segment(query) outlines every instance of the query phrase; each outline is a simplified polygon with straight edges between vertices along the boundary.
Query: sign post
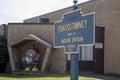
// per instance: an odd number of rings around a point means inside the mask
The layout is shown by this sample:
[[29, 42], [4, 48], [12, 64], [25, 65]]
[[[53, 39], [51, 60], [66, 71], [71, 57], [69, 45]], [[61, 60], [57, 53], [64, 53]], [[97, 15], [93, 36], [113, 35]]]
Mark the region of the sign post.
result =
[[78, 62], [79, 56], [78, 52], [79, 54], [79, 47], [82, 46], [93, 46], [95, 42], [95, 14], [94, 12], [87, 14], [82, 14], [84, 13], [80, 10], [76, 10], [77, 8], [77, 0], [72, 1], [74, 2], [74, 6], [73, 7], [74, 11], [64, 14], [64, 16], [62, 20], [61, 21], [57, 21], [55, 24], [54, 35], [54, 44], [55, 48], [58, 48], [63, 47], [65, 49], [65, 53], [67, 54], [71, 54], [70, 57], [71, 59], [70, 64], [71, 64], [70, 68], [70, 72], [71, 80], [78, 80], [79, 71], [78, 67], [79, 63]]
[[[79, 60], [78, 60], [80, 56], [79, 56], [78, 52], [77, 54], [70, 54], [70, 76], [71, 80], [78, 80], [79, 76]], [[73, 10], [74, 10], [78, 9], [77, 4], [78, 1], [77, 0], [73, 0], [74, 6], [73, 5]], [[82, 41], [82, 36], [81, 39]], [[79, 50], [79, 52], [80, 52], [80, 51]]]

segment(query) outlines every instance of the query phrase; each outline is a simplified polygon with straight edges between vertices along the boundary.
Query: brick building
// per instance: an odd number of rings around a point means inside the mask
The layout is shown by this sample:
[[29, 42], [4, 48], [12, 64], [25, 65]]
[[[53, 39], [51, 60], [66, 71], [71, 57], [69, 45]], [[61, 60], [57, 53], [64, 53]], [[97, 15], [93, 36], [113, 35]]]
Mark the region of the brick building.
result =
[[8, 39], [7, 38], [8, 33], [7, 35], [8, 31], [7, 33], [8, 30], [8, 26], [4, 24], [0, 25], [0, 36], [4, 38], [4, 39]]
[[[120, 67], [119, 69], [120, 63], [120, 53], [119, 55], [120, 49], [119, 50], [120, 44], [119, 36], [120, 32], [120, 26], [119, 28], [120, 22], [120, 9], [119, 11], [120, 1], [118, 0], [91, 0], [89, 1], [78, 5], [78, 7], [80, 10], [81, 8], [84, 13], [82, 14], [86, 14], [91, 12], [95, 12], [96, 14], [96, 18], [95, 39], [95, 46], [91, 47], [92, 46], [82, 47], [81, 48], [79, 64], [80, 64], [79, 70], [87, 71], [91, 71], [96, 73], [100, 73], [115, 74], [120, 75]], [[25, 53], [26, 48], [27, 48], [33, 44], [34, 44], [39, 48], [43, 49], [43, 53], [45, 53], [43, 57], [44, 57], [44, 59], [42, 59], [41, 70], [53, 72], [64, 73], [67, 71], [69, 72], [69, 68], [70, 60], [69, 55], [65, 55], [64, 53], [64, 49], [57, 49], [53, 48], [53, 35], [54, 25], [53, 23], [57, 21], [62, 19], [64, 13], [65, 13], [69, 12], [73, 10], [72, 7], [72, 6], [67, 8], [56, 11], [42, 15], [38, 16], [28, 19], [24, 20], [24, 23], [19, 24], [15, 23], [11, 24], [8, 24], [8, 43], [10, 55], [13, 54], [15, 54], [15, 55], [10, 58], [11, 59], [11, 63], [14, 64], [12, 67], [12, 71], [16, 71], [17, 69], [14, 65], [16, 65], [17, 58], [19, 63], [20, 59], [16, 54], [21, 54], [19, 52], [21, 49], [21, 53]], [[49, 45], [52, 45], [48, 48], [50, 48], [49, 55], [51, 56], [45, 55], [49, 52], [47, 50]], [[44, 66], [45, 59], [46, 56], [48, 56], [47, 61]], [[34, 37], [29, 35], [30, 34], [34, 35]], [[47, 45], [44, 44], [47, 43]], [[43, 45], [45, 46], [40, 46]]]

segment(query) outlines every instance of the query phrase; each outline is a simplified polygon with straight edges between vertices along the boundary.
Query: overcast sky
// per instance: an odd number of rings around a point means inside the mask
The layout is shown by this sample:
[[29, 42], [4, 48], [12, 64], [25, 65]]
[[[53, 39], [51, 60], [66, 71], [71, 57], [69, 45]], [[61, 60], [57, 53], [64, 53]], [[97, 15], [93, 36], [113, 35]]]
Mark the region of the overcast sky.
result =
[[[21, 22], [25, 19], [26, 19], [40, 15], [51, 12], [57, 10], [68, 7], [73, 5], [73, 0], [0, 0], [0, 24], [4, 24], [16, 22], [16, 23]], [[78, 0], [78, 3], [82, 3], [87, 1], [89, 0]]]

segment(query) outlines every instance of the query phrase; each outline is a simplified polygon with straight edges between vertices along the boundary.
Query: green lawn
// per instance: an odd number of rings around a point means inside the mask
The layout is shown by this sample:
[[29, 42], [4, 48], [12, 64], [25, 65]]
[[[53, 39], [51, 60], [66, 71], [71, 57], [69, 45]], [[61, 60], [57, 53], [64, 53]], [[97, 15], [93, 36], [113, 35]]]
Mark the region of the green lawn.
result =
[[[5, 74], [0, 74], [0, 80], [70, 80], [70, 76], [67, 74], [48, 74], [34, 75], [19, 75]], [[79, 80], [97, 80], [95, 78], [91, 78], [87, 77], [79, 76]]]

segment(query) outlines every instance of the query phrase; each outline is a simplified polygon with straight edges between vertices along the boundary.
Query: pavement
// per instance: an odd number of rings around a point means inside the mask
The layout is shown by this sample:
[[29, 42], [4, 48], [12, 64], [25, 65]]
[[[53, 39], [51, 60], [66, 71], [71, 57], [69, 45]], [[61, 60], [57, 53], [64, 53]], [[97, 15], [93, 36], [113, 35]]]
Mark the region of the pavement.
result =
[[95, 78], [97, 80], [120, 80], [120, 75], [112, 75], [100, 74], [89, 73], [85, 74], [87, 73], [80, 73], [80, 76], [88, 77]]

